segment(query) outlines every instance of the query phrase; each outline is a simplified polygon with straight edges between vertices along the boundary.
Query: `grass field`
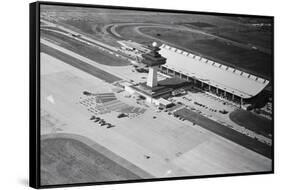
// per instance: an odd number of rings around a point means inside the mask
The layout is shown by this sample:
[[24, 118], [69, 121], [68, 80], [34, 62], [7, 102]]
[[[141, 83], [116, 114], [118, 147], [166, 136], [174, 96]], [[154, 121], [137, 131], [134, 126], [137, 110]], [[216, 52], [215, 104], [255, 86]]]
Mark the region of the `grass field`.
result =
[[44, 13], [52, 12], [56, 12], [56, 17], [59, 21], [64, 23], [88, 34], [95, 35], [99, 33], [102, 26], [107, 24], [118, 23], [152, 23], [165, 24], [177, 26], [179, 25], [184, 26], [189, 25], [188, 28], [192, 25], [200, 29], [201, 30], [216, 34], [223, 37], [248, 44], [248, 43], [266, 48], [271, 48], [271, 43], [272, 27], [269, 26], [267, 30], [264, 30], [250, 24], [259, 24], [263, 23], [265, 24], [272, 23], [272, 19], [268, 18], [250, 17], [228, 16], [220, 16], [196, 14], [181, 14], [140, 11], [130, 11], [114, 9], [85, 8], [65, 7], [43, 6], [41, 11]]
[[[173, 46], [181, 49], [185, 49], [194, 53], [210, 59], [221, 63], [225, 65], [229, 65], [233, 67], [239, 68], [241, 70], [260, 76], [265, 77], [269, 79], [272, 75], [272, 56], [266, 53], [252, 49], [241, 47], [236, 46], [222, 40], [215, 39], [214, 37], [210, 37], [197, 33], [186, 31], [174, 29], [154, 27], [147, 27], [140, 28], [140, 31], [145, 34], [154, 38], [154, 39], [141, 35], [134, 31], [135, 25], [126, 26], [126, 25], [120, 26], [115, 29], [120, 35], [127, 39], [133, 40], [145, 44], [150, 44], [157, 39], [164, 41]], [[231, 36], [226, 37], [229, 39], [232, 37]], [[232, 40], [239, 41], [236, 39], [231, 39]], [[265, 40], [265, 44], [269, 42]], [[240, 40], [243, 40], [242, 36]]]
[[267, 137], [271, 138], [272, 134], [272, 121], [269, 121], [271, 120], [259, 116], [252, 113], [248, 111], [242, 110], [236, 110], [229, 115], [229, 116], [231, 120], [240, 125], [259, 134], [263, 135]]
[[272, 59], [271, 55], [252, 49], [248, 49], [232, 45], [232, 44], [224, 42], [224, 41], [208, 37], [204, 37], [203, 35], [190, 32], [186, 31], [181, 31], [170, 29], [159, 28], [155, 27], [151, 28], [150, 27], [146, 27], [141, 29], [142, 32], [149, 35], [160, 39], [168, 42], [172, 44], [175, 44], [184, 48], [189, 49], [213, 60], [217, 60], [227, 65], [233, 65], [246, 71], [263, 76], [270, 77], [272, 74]]
[[57, 31], [60, 32], [68, 34], [67, 33], [66, 31], [56, 27], [52, 26], [43, 26], [45, 27], [40, 26], [42, 27], [41, 30], [47, 29], [48, 31], [48, 29], [51, 30]]
[[97, 48], [90, 46], [86, 44], [73, 39], [64, 35], [60, 34], [54, 32], [41, 30], [41, 33], [42, 37], [46, 37], [55, 41], [59, 43], [63, 47], [88, 58], [92, 60], [105, 65], [116, 66], [124, 66], [129, 65], [129, 62], [123, 59], [121, 59], [104, 51], [100, 50]]
[[[224, 64], [229, 65], [229, 64], [251, 73], [269, 78], [272, 76], [272, 60], [271, 56], [272, 46], [272, 26], [260, 27], [252, 24], [272, 24], [272, 18], [247, 18], [224, 16], [217, 16], [194, 14], [183, 14], [165, 13], [134, 11], [98, 9], [97, 8], [89, 9], [83, 8], [83, 9], [59, 7], [44, 6], [41, 12], [56, 12], [58, 22], [80, 31], [93, 37], [109, 43], [113, 43], [114, 39], [110, 35], [105, 35], [103, 31], [103, 27], [108, 24], [135, 23], [135, 25], [121, 27], [117, 27], [117, 32], [127, 39], [130, 39], [142, 43], [149, 44], [155, 40], [137, 34], [132, 27], [150, 24], [159, 24], [168, 25], [175, 28], [172, 30], [161, 28], [142, 28], [143, 32], [152, 36], [175, 44], [179, 47], [184, 47], [198, 54], [201, 54], [208, 58], [219, 61]], [[255, 47], [260, 50], [238, 47], [227, 43], [227, 39], [244, 46]], [[177, 27], [183, 27], [199, 31], [199, 33], [192, 33], [185, 31], [176, 30]], [[206, 36], [203, 32], [226, 39], [218, 41]]]
[[[204, 28], [215, 27], [217, 26], [208, 23], [200, 22], [193, 22], [189, 23], [187, 23], [185, 24], [190, 25], [200, 28]], [[182, 24], [184, 24], [183, 22]]]
[[177, 110], [174, 114], [184, 118], [200, 126], [225, 138], [245, 147], [269, 158], [271, 158], [271, 147], [258, 141], [253, 139], [238, 132], [234, 130], [220, 124], [210, 119], [190, 110], [183, 108], [184, 109]]
[[130, 26], [123, 25], [116, 27], [116, 32], [121, 35], [124, 39], [128, 39], [131, 40], [144, 44], [151, 44], [151, 43], [156, 40], [154, 40], [141, 35], [140, 35], [134, 31], [134, 27], [138, 26], [137, 25], [138, 24], [134, 25], [130, 25]]
[[75, 58], [61, 52], [57, 51], [54, 49], [45, 45], [41, 44], [40, 48], [41, 52], [43, 52], [50, 55], [71, 65], [94, 76], [103, 80], [109, 83], [110, 83], [121, 80], [120, 78], [105, 71], [93, 66], [79, 60]]
[[[166, 14], [154, 12], [142, 12], [121, 10], [93, 9], [87, 9], [85, 8], [81, 9], [58, 7], [52, 7], [51, 10], [57, 10], [58, 19], [60, 17], [65, 18], [61, 21], [89, 33], [99, 32], [95, 30], [96, 27], [104, 24], [119, 23], [155, 23], [177, 25], [185, 25], [189, 23], [193, 24], [193, 26], [198, 27], [205, 31], [208, 31], [212, 33], [219, 33], [219, 35], [227, 38], [231, 38], [236, 40], [254, 44], [267, 48], [272, 48], [266, 44], [271, 41], [270, 36], [272, 29], [267, 31], [263, 31], [249, 24], [264, 23], [271, 23], [271, 19], [263, 18], [224, 16], [215, 16], [195, 14], [172, 14], [166, 13]], [[49, 8], [46, 5], [42, 11], [47, 12]], [[206, 27], [208, 26], [215, 26], [213, 27]]]
[[100, 32], [99, 27], [98, 27], [93, 23], [89, 21], [81, 20], [77, 20], [72, 19], [68, 20], [65, 20], [64, 23], [70, 25], [74, 26], [78, 29], [79, 29], [83, 32], [90, 34], [95, 34], [99, 32]]
[[116, 181], [134, 179], [140, 179], [140, 177], [130, 171], [94, 149], [79, 141], [73, 139], [67, 138], [54, 138], [50, 139], [46, 139], [41, 141], [41, 184], [44, 185], [64, 184], [81, 183], [91, 182], [112, 181]]

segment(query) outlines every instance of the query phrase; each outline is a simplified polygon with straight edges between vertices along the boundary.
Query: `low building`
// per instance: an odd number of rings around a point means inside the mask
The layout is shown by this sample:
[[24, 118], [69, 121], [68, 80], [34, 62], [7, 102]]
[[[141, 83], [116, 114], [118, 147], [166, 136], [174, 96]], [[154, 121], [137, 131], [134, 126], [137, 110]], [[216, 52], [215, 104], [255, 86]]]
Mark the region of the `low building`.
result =
[[160, 98], [154, 101], [154, 103], [158, 106], [164, 108], [168, 108], [174, 105], [174, 103], [170, 102], [170, 101], [163, 98]]
[[159, 53], [167, 59], [166, 64], [160, 66], [160, 71], [166, 74], [179, 78], [190, 81], [203, 89], [214, 93], [218, 95], [234, 101], [240, 101], [242, 105], [244, 100], [253, 97], [260, 93], [269, 83], [269, 81], [265, 79], [239, 70], [216, 62], [207, 59], [178, 49], [164, 44], [161, 45]]

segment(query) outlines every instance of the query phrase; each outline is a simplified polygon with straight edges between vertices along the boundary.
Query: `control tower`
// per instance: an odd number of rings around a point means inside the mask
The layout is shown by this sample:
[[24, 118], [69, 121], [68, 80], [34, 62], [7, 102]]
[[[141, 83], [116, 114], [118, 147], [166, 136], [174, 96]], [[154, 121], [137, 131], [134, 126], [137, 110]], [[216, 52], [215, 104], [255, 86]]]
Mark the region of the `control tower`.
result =
[[143, 58], [142, 63], [143, 63], [149, 67], [149, 71], [147, 79], [147, 86], [151, 88], [157, 87], [158, 84], [157, 79], [157, 73], [159, 66], [165, 64], [166, 62], [166, 58], [162, 57], [159, 53], [160, 48], [159, 48], [157, 43], [155, 42], [152, 43], [151, 51], [147, 53], [142, 55]]
[[166, 58], [162, 57], [159, 53], [160, 48], [156, 42], [152, 42], [152, 46], [149, 46], [150, 51], [147, 53], [142, 54], [142, 63], [149, 67], [149, 74], [148, 72], [147, 82], [143, 82], [135, 84], [125, 84], [124, 87], [126, 91], [133, 94], [137, 94], [141, 96], [143, 98], [149, 103], [157, 102], [159, 98], [163, 98], [168, 97], [170, 96], [173, 90], [174, 89], [170, 87], [162, 84], [158, 84], [157, 77], [157, 72], [159, 68], [159, 66], [165, 64], [166, 62]]

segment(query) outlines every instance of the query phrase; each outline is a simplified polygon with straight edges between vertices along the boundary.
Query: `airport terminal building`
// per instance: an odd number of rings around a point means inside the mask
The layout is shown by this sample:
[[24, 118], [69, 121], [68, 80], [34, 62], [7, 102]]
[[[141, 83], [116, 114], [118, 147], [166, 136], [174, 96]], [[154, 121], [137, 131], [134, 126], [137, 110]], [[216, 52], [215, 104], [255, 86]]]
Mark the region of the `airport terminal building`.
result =
[[170, 46], [165, 44], [161, 44], [159, 53], [167, 59], [166, 64], [160, 66], [160, 71], [166, 74], [179, 78], [193, 82], [197, 86], [207, 91], [209, 91], [227, 99], [243, 104], [243, 100], [251, 98], [255, 96], [261, 92], [270, 82], [267, 80], [253, 75], [239, 70], [204, 58], [193, 54]]

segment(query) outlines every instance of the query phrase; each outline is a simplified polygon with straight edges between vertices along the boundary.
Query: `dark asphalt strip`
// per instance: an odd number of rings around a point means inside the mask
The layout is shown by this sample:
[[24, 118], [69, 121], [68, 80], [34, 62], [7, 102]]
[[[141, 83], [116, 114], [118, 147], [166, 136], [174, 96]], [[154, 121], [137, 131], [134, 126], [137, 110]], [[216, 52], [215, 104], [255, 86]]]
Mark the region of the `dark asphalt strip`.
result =
[[105, 71], [91, 65], [80, 60], [62, 52], [50, 47], [43, 44], [41, 44], [40, 48], [41, 52], [43, 52], [56, 58], [83, 71], [109, 83], [113, 83], [113, 82], [121, 80], [122, 79]]
[[176, 111], [174, 114], [186, 119], [210, 131], [231, 141], [244, 147], [271, 159], [272, 157], [272, 147], [266, 144], [260, 142], [252, 138], [242, 134], [234, 130], [223, 125], [208, 118], [190, 110], [183, 108], [183, 109]]

